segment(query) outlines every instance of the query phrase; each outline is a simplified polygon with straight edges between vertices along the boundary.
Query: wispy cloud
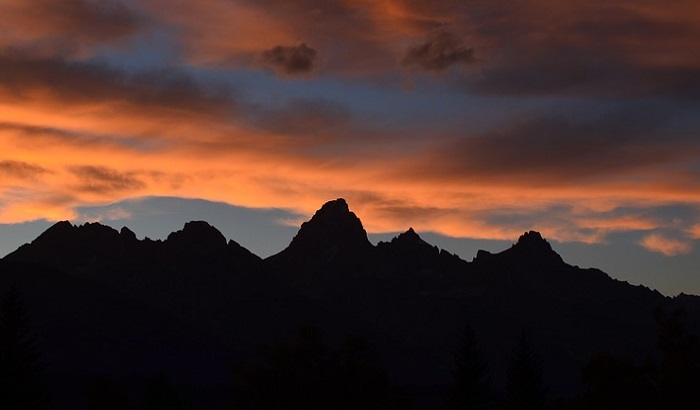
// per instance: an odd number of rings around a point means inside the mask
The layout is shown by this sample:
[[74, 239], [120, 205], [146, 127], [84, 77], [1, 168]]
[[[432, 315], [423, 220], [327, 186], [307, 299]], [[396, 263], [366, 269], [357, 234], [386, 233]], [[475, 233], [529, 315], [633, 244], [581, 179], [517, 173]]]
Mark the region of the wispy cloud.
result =
[[649, 251], [661, 253], [667, 256], [675, 256], [690, 253], [692, 249], [692, 244], [686, 240], [675, 239], [661, 234], [654, 233], [647, 236], [641, 240], [640, 245]]
[[108, 193], [114, 191], [118, 192], [122, 191], [133, 192], [145, 188], [146, 184], [131, 172], [123, 173], [105, 167], [97, 166], [71, 166], [68, 170], [78, 178], [77, 189], [83, 191], [94, 193]]
[[4, 160], [6, 161], [0, 161], [0, 175], [6, 178], [14, 178], [26, 180], [32, 180], [43, 174], [48, 173], [48, 170], [40, 166], [19, 161]]

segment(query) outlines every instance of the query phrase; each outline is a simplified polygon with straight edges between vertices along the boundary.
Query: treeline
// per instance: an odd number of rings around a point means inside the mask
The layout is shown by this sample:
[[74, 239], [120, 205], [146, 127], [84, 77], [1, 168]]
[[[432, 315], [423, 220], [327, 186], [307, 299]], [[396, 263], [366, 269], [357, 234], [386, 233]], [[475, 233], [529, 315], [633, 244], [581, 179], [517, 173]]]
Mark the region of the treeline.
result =
[[485, 410], [495, 409], [518, 410], [534, 410], [547, 408], [547, 390], [543, 380], [543, 369], [541, 361], [530, 345], [526, 332], [523, 330], [516, 346], [510, 355], [505, 390], [503, 394], [499, 396], [491, 383], [488, 363], [484, 357], [479, 346], [476, 335], [472, 328], [468, 326], [464, 329], [455, 357], [453, 373], [455, 384], [443, 407], [450, 410], [464, 409]]
[[511, 354], [505, 389], [500, 395], [496, 394], [489, 380], [489, 367], [478, 346], [476, 335], [468, 326], [465, 330], [455, 360], [455, 388], [443, 408], [450, 409], [510, 410], [617, 410], [700, 409], [700, 344], [696, 336], [684, 324], [684, 311], [679, 309], [669, 313], [657, 309], [653, 313], [657, 326], [657, 352], [649, 352], [646, 359], [639, 363], [630, 358], [618, 357], [602, 352], [581, 368], [581, 377], [586, 387], [584, 391], [573, 397], [551, 401], [547, 397], [547, 389], [543, 382], [543, 368], [540, 359], [530, 346], [525, 331]]
[[645, 361], [636, 364], [631, 358], [617, 357], [602, 353], [588, 363], [582, 370], [581, 375], [588, 388], [585, 392], [576, 398], [558, 403], [559, 408], [576, 410], [599, 409], [633, 410], [660, 409], [700, 409], [700, 344], [696, 336], [684, 323], [685, 313], [681, 308], [667, 313], [658, 309], [653, 312], [657, 325], [657, 352], [650, 352]]
[[[430, 408], [445, 410], [572, 410], [605, 409], [626, 410], [700, 408], [700, 344], [697, 338], [684, 324], [684, 311], [665, 312], [658, 310], [653, 313], [657, 324], [657, 349], [641, 362], [601, 353], [581, 369], [581, 376], [586, 388], [577, 396], [565, 399], [549, 400], [542, 362], [524, 330], [510, 355], [505, 385], [494, 387], [491, 381], [489, 365], [479, 346], [478, 336], [471, 327], [465, 326], [454, 358], [452, 386], [441, 402]], [[257, 358], [233, 366], [229, 398], [212, 407], [193, 400], [168, 381], [165, 375], [156, 376], [134, 396], [132, 386], [106, 376], [97, 378], [81, 387], [81, 407], [93, 410], [168, 410], [338, 409], [415, 409], [420, 407], [413, 402], [411, 392], [395, 388], [380, 368], [366, 339], [359, 337], [348, 338], [338, 346], [328, 347], [323, 339], [321, 329], [303, 326], [295, 339], [289, 342], [259, 347]], [[34, 409], [46, 410], [62, 406], [53, 406], [45, 376], [46, 362], [38, 350], [31, 331], [31, 319], [17, 287], [13, 285], [0, 304], [0, 410]]]

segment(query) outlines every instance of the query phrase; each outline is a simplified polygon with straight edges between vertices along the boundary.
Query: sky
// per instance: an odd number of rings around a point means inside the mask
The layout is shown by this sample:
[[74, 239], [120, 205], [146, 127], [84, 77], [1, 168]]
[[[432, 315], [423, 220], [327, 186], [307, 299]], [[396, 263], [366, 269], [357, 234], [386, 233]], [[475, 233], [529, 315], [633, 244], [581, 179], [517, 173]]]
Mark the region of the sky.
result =
[[263, 257], [277, 252], [289, 243], [299, 225], [326, 201], [343, 196], [376, 243], [412, 227], [431, 241], [470, 260], [479, 248], [501, 251], [527, 230], [539, 230], [570, 263], [601, 268], [616, 278], [657, 289], [666, 294], [700, 293], [700, 5], [696, 0], [569, 0], [432, 0], [0, 0], [0, 257], [60, 220], [130, 226], [139, 236], [164, 237], [190, 219], [208, 220], [225, 234]]

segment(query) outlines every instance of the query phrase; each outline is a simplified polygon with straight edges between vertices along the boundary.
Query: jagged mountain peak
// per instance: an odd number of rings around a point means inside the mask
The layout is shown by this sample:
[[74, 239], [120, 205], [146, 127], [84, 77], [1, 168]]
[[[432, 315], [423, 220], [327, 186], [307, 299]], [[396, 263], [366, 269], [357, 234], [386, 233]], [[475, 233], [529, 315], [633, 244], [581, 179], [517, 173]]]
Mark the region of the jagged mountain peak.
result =
[[57, 240], [61, 240], [72, 233], [76, 228], [73, 224], [68, 221], [61, 221], [57, 222], [42, 233], [32, 242], [35, 244], [42, 244], [51, 243]]
[[226, 242], [224, 235], [216, 228], [205, 221], [189, 221], [191, 222], [186, 222], [182, 230], [173, 232], [168, 236], [167, 240], [170, 240], [181, 237], [189, 237], [209, 241]]
[[129, 241], [137, 241], [137, 238], [135, 233], [127, 227], [123, 226], [120, 231], [120, 235], [125, 239]]
[[563, 263], [563, 260], [559, 254], [554, 251], [550, 244], [539, 232], [531, 230], [520, 236], [516, 244], [502, 253], [517, 257], [519, 259], [531, 262], [544, 263]]
[[359, 262], [373, 249], [373, 245], [369, 242], [366, 232], [359, 218], [350, 209], [345, 199], [340, 198], [325, 203], [320, 209], [316, 211], [312, 218], [302, 224], [298, 232], [286, 249], [268, 259], [273, 265], [293, 264], [301, 269], [303, 266], [312, 265], [318, 268], [328, 263], [354, 264]]
[[29, 244], [25, 244], [12, 253], [6, 256], [7, 260], [24, 261], [30, 261], [34, 263], [45, 263], [57, 265], [77, 266], [90, 263], [96, 255], [113, 255], [120, 248], [120, 244], [124, 237], [116, 230], [108, 226], [96, 222], [92, 223], [88, 222], [82, 225], [74, 225], [68, 221], [62, 221], [56, 223]]
[[46, 230], [42, 235], [57, 232], [66, 232], [71, 230], [76, 227], [69, 221], [67, 220], [63, 220], [65, 221], [61, 221], [57, 222]]
[[33, 241], [33, 243], [42, 244], [59, 244], [67, 241], [74, 240], [84, 241], [88, 240], [93, 241], [108, 240], [116, 238], [119, 233], [114, 229], [108, 226], [100, 224], [99, 222], [87, 222], [82, 225], [74, 225], [68, 221], [61, 221], [54, 224]]
[[217, 229], [205, 221], [190, 221], [185, 224], [182, 230], [169, 234], [165, 242], [167, 246], [174, 248], [182, 252], [191, 253], [208, 253], [219, 250], [227, 245], [226, 237]]
[[[394, 270], [404, 276], [408, 272], [418, 272], [421, 274], [428, 272], [434, 272], [437, 266], [444, 267], [443, 262], [448, 259], [453, 260], [454, 256], [423, 240], [413, 228], [409, 228], [408, 230], [398, 235], [388, 242], [378, 242], [377, 248], [380, 259]], [[438, 261], [442, 258], [442, 262]]]
[[74, 225], [67, 221], [61, 221], [49, 228], [30, 244], [23, 245], [14, 252], [6, 256], [6, 260], [31, 262], [66, 267], [84, 267], [103, 264], [114, 266], [126, 263], [139, 264], [161, 263], [166, 260], [174, 261], [179, 264], [185, 261], [196, 261], [200, 264], [205, 257], [213, 261], [233, 257], [241, 264], [243, 260], [253, 263], [262, 259], [233, 241], [229, 242], [220, 231], [205, 221], [188, 221], [181, 230], [171, 233], [165, 241], [139, 240], [134, 232], [125, 226], [118, 231], [109, 226], [98, 223], [86, 223], [82, 225]]
[[363, 227], [362, 223], [355, 213], [350, 211], [347, 202], [342, 197], [325, 203], [313, 216], [309, 221], [303, 223], [298, 233], [293, 240], [291, 246], [296, 246], [300, 244], [320, 246], [342, 243], [366, 244], [371, 246], [367, 238], [367, 234]]
[[427, 246], [432, 248], [433, 246], [421, 238], [419, 234], [418, 235], [412, 227], [405, 232], [400, 234], [396, 237], [392, 239], [391, 243], [397, 244], [405, 246], [412, 246], [410, 247], [419, 246]]
[[532, 230], [526, 232], [520, 236], [517, 242], [517, 245], [531, 247], [546, 247], [547, 249], [551, 249], [551, 247], [547, 241], [542, 237], [541, 233]]
[[412, 227], [408, 227], [410, 228], [405, 232], [399, 235], [397, 238], [401, 238], [420, 239], [420, 237], [415, 231]]
[[348, 229], [352, 226], [352, 229], [362, 228], [361, 220], [352, 212], [351, 212], [345, 198], [340, 198], [326, 202], [321, 208], [316, 211], [310, 220], [302, 224], [301, 231], [306, 226], [310, 225], [323, 226], [329, 229]]
[[343, 214], [350, 213], [349, 206], [344, 198], [339, 198], [326, 202], [316, 213], [316, 215], [337, 214]]

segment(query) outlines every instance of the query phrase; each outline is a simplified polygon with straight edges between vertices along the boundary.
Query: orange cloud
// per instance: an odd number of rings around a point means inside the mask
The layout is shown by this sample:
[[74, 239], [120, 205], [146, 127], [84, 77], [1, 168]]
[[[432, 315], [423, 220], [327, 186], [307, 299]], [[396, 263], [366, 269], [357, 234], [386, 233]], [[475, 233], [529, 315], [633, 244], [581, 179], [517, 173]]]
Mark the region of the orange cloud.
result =
[[[353, 156], [346, 161], [335, 158], [323, 160], [288, 151], [285, 147], [261, 147], [239, 151], [221, 141], [216, 151], [206, 144], [189, 143], [160, 150], [143, 151], [107, 142], [86, 145], [63, 143], [58, 139], [39, 152], [16, 137], [3, 139], [4, 151], [39, 164], [50, 172], [40, 174], [37, 181], [20, 183], [23, 195], [12, 194], [18, 183], [0, 183], [0, 194], [7, 204], [0, 216], [3, 223], [41, 218], [72, 217], [74, 207], [89, 204], [104, 204], [139, 195], [156, 195], [204, 198], [253, 207], [282, 206], [309, 215], [328, 198], [346, 196], [371, 232], [401, 231], [409, 224], [422, 231], [434, 231], [453, 236], [495, 239], [511, 239], [524, 229], [537, 228], [553, 239], [598, 242], [611, 231], [642, 230], [660, 227], [661, 222], [640, 218], [624, 217], [603, 219], [592, 217], [611, 204], [635, 203], [635, 198], [620, 198], [593, 185], [571, 192], [556, 187], [533, 189], [519, 181], [520, 186], [464, 184], [437, 185], [433, 182], [387, 174], [387, 169], [399, 164], [388, 158], [368, 160]], [[582, 203], [590, 205], [573, 213], [567, 211], [555, 220], [542, 213], [554, 204]], [[489, 216], [498, 211], [523, 214], [519, 223], [490, 221]], [[646, 195], [641, 191], [635, 193], [638, 198]], [[656, 197], [654, 201], [663, 203], [663, 197]]]
[[[409, 224], [420, 230], [438, 232], [453, 236], [509, 240], [527, 229], [541, 229], [550, 239], [601, 242], [608, 232], [662, 228], [663, 221], [631, 217], [602, 217], [613, 208], [634, 204], [660, 205], [673, 201], [696, 203], [700, 198], [681, 180], [671, 187], [654, 181], [628, 184], [625, 176], [588, 179], [571, 186], [565, 161], [551, 163], [554, 177], [544, 185], [531, 166], [508, 167], [506, 162], [482, 161], [477, 156], [490, 152], [485, 148], [464, 156], [462, 161], [475, 161], [465, 170], [441, 167], [451, 156], [433, 157], [402, 148], [403, 140], [386, 140], [380, 152], [374, 144], [354, 147], [340, 132], [355, 119], [340, 108], [328, 110], [329, 104], [303, 104], [265, 118], [284, 126], [259, 125], [220, 109], [209, 114], [207, 97], [191, 87], [193, 106], [170, 101], [113, 98], [141, 91], [138, 83], [106, 84], [72, 103], [45, 85], [34, 87], [49, 97], [6, 106], [0, 112], [0, 152], [6, 153], [2, 159], [15, 174], [41, 167], [33, 181], [18, 179], [0, 181], [0, 194], [5, 204], [0, 217], [3, 222], [73, 217], [73, 209], [79, 205], [112, 203], [133, 196], [156, 195], [204, 198], [253, 207], [284, 206], [308, 215], [329, 198], [346, 196], [371, 232], [404, 230]], [[488, 219], [499, 212], [523, 215], [516, 223]], [[554, 220], [548, 210], [559, 204], [573, 207]], [[237, 113], [237, 103], [227, 102], [231, 113]], [[30, 167], [16, 166], [19, 159]], [[579, 168], [576, 157], [570, 164]], [[622, 160], [615, 169], [627, 166]], [[680, 150], [681, 159], [689, 152]], [[23, 122], [8, 122], [19, 117]]]
[[0, 161], [0, 175], [4, 178], [8, 179], [12, 178], [28, 180], [32, 180], [48, 172], [46, 169], [40, 166], [18, 161], [7, 160], [3, 161]]
[[692, 249], [692, 244], [686, 241], [670, 238], [660, 234], [651, 234], [642, 239], [641, 243], [639, 244], [649, 251], [661, 253], [667, 256], [673, 256], [690, 253]]
[[688, 232], [691, 238], [696, 239], [700, 239], [700, 223], [699, 223], [691, 226], [688, 230]]

